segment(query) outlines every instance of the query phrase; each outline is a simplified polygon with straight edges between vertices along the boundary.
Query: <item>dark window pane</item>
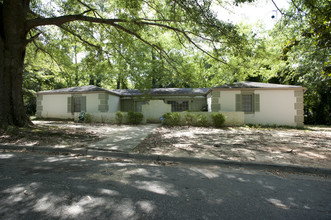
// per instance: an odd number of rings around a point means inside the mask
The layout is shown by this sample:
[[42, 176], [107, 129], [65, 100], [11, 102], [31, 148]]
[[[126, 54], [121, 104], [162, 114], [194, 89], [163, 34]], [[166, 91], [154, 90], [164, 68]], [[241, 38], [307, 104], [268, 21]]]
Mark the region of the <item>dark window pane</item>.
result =
[[168, 104], [171, 104], [171, 111], [173, 112], [177, 112], [188, 111], [189, 109], [189, 105], [188, 101], [168, 101]]
[[74, 97], [74, 112], [81, 112], [81, 106], [82, 102], [81, 99], [82, 101], [81, 97]]
[[253, 96], [251, 95], [242, 95], [242, 110], [243, 112], [247, 112], [248, 113], [253, 112]]

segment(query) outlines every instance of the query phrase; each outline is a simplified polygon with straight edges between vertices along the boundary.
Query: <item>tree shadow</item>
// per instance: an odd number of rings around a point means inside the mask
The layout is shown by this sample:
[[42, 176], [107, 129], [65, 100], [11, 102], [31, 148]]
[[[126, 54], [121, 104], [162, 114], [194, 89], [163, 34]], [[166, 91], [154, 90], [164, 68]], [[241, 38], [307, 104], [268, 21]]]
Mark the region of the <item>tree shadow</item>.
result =
[[101, 219], [185, 219], [256, 218], [258, 212], [258, 218], [284, 218], [301, 216], [305, 219], [320, 216], [330, 216], [331, 207], [329, 198], [331, 191], [329, 182], [298, 177], [292, 178], [246, 170], [235, 170], [219, 167], [163, 166], [145, 163], [139, 164], [133, 161], [117, 161], [109, 162], [61, 156], [46, 156], [31, 154], [0, 154], [0, 218], [5, 219], [90, 219], [94, 218]]

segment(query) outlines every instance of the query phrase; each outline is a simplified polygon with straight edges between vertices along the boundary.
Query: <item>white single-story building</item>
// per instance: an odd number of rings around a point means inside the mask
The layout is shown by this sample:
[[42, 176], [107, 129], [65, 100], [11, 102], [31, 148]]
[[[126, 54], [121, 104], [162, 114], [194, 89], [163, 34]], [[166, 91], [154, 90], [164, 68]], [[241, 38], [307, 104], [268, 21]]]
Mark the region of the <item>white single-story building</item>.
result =
[[104, 89], [93, 85], [37, 92], [37, 117], [48, 118], [71, 119], [77, 118], [78, 114], [83, 111], [92, 115], [100, 121], [107, 121], [106, 118], [114, 118], [117, 111], [121, 111], [125, 112], [132, 111], [142, 112], [147, 120], [153, 122], [159, 121], [159, 117], [168, 112], [181, 112], [185, 111], [196, 112], [220, 112], [224, 114], [232, 120], [237, 122], [233, 124], [240, 124], [240, 120], [246, 124], [282, 125], [295, 126], [303, 126], [303, 95], [305, 88], [300, 86], [296, 86], [275, 84], [250, 82], [242, 82], [210, 88], [200, 88], [196, 89], [184, 88], [162, 88], [140, 91], [136, 89], [110, 90]]
[[302, 128], [304, 121], [304, 110], [303, 97], [305, 88], [300, 86], [284, 85], [267, 83], [247, 82], [241, 82], [237, 83], [224, 85], [212, 88], [207, 95], [208, 109], [209, 112], [226, 112], [239, 111], [244, 112], [244, 118], [245, 124], [279, 125], [297, 126]]
[[108, 90], [95, 86], [83, 86], [81, 87], [75, 87], [62, 89], [43, 91], [37, 93], [37, 117], [47, 118], [70, 119], [74, 119], [74, 113], [79, 113], [83, 111], [91, 113], [98, 113], [115, 112], [120, 110], [120, 96]]

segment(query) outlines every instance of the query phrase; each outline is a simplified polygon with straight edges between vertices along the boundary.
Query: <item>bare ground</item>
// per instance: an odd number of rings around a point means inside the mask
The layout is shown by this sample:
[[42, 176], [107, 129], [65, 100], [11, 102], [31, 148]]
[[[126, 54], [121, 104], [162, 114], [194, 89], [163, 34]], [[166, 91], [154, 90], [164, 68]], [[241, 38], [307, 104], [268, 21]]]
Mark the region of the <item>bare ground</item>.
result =
[[24, 128], [11, 127], [5, 131], [0, 129], [0, 144], [9, 145], [32, 146], [40, 146], [63, 147], [83, 147], [107, 137], [106, 135], [99, 131], [98, 126], [77, 124], [72, 122], [62, 121], [35, 121], [34, 123], [35, 125], [29, 128], [22, 127]]
[[[303, 130], [280, 128], [264, 128], [232, 127], [221, 129], [193, 127], [159, 127], [133, 150], [137, 153], [189, 157], [219, 159], [238, 161], [246, 161], [279, 164], [290, 164], [302, 166], [306, 166], [319, 167], [331, 169], [331, 127], [318, 127], [308, 126]], [[0, 130], [0, 144], [11, 145], [36, 146], [65, 147], [84, 147], [108, 137], [112, 132], [120, 130], [124, 132], [127, 126], [121, 126], [105, 124], [79, 124], [71, 122], [55, 121], [35, 121], [35, 126], [31, 128], [10, 128], [6, 131]]]
[[266, 163], [279, 164], [290, 164], [304, 166], [327, 168], [331, 168], [331, 127], [307, 127], [303, 130], [280, 128], [256, 128], [242, 127], [218, 129], [210, 128], [186, 127], [161, 127], [156, 129], [153, 133], [135, 148], [134, 151], [139, 153], [189, 157], [205, 158], [220, 159], [236, 161], [245, 161]]

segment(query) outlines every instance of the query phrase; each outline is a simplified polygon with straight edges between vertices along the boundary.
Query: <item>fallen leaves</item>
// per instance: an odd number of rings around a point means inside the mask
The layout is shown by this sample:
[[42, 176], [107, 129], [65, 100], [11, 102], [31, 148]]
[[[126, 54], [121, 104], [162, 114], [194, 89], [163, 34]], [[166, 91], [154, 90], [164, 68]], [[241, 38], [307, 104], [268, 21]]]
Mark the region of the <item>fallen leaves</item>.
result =
[[309, 166], [327, 168], [331, 168], [331, 131], [319, 130], [310, 131], [282, 128], [262, 129], [251, 129], [244, 127], [233, 127], [225, 129], [221, 129], [190, 127], [159, 127], [133, 150], [139, 153], [161, 155], [217, 159], [264, 163], [289, 164], [303, 166]]

